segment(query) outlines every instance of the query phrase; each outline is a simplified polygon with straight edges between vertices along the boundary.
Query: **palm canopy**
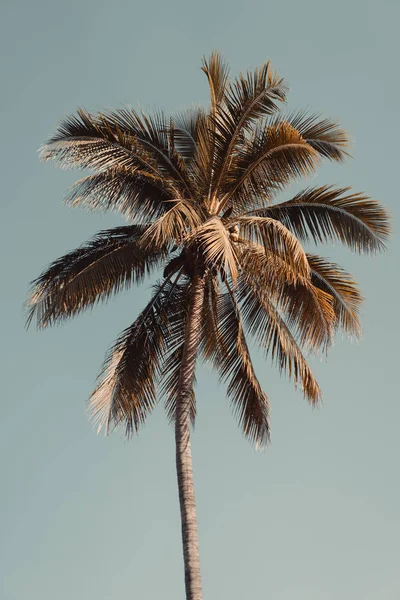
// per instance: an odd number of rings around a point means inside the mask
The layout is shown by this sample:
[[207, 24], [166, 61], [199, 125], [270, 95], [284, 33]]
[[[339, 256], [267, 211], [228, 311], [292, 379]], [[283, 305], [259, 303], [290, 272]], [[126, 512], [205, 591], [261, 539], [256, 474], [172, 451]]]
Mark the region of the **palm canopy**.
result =
[[[89, 169], [92, 173], [74, 184], [66, 200], [71, 205], [118, 212], [127, 218], [129, 225], [101, 232], [95, 238], [51, 264], [31, 286], [28, 321], [36, 318], [39, 327], [45, 327], [77, 314], [134, 283], [138, 283], [157, 269], [163, 269], [163, 279], [156, 285], [150, 302], [110, 349], [89, 405], [100, 426], [124, 425], [128, 435], [140, 427], [160, 396], [165, 395], [168, 414], [173, 419], [185, 334], [185, 325], [194, 279], [200, 277], [204, 283], [200, 356], [213, 364], [227, 385], [227, 392], [245, 435], [259, 445], [269, 440], [268, 402], [254, 371], [246, 337], [251, 336], [294, 381], [312, 404], [320, 399], [320, 390], [305, 359], [307, 352], [326, 351], [337, 328], [357, 337], [361, 331], [358, 314], [362, 298], [352, 277], [332, 261], [304, 252], [302, 242], [336, 240], [361, 253], [382, 250], [389, 230], [387, 213], [377, 202], [351, 190], [325, 186], [306, 189], [287, 202], [275, 203], [275, 197], [296, 179], [312, 174], [322, 159], [341, 161], [346, 157], [347, 135], [334, 121], [300, 112], [284, 112], [287, 87], [268, 64], [229, 81], [227, 66], [217, 52], [202, 64], [210, 86], [210, 108], [191, 110], [170, 118], [161, 112], [150, 116], [129, 108], [93, 115], [83, 110], [64, 120], [40, 152], [43, 161], [56, 160], [62, 166]], [[191, 415], [194, 420], [196, 409], [193, 393]]]

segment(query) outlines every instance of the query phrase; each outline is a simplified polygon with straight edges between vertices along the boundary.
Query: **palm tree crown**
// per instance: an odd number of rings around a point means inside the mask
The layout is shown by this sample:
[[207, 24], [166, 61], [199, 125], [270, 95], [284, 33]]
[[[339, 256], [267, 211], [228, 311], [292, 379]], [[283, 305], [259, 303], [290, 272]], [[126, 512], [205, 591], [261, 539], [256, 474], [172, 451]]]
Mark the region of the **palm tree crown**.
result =
[[[260, 446], [269, 438], [268, 402], [253, 369], [247, 338], [252, 336], [314, 404], [320, 397], [320, 389], [306, 361], [306, 352], [326, 351], [337, 328], [357, 337], [361, 331], [358, 315], [361, 297], [352, 277], [332, 261], [305, 252], [301, 243], [337, 240], [360, 252], [380, 251], [389, 232], [387, 213], [377, 202], [351, 190], [327, 186], [308, 188], [284, 203], [275, 203], [276, 196], [298, 178], [312, 174], [323, 158], [341, 162], [346, 157], [347, 135], [334, 121], [300, 112], [282, 112], [287, 89], [268, 63], [229, 82], [227, 66], [216, 52], [202, 66], [208, 80], [211, 98], [210, 108], [191, 110], [169, 118], [162, 112], [149, 116], [129, 108], [94, 115], [80, 109], [77, 115], [65, 119], [40, 153], [43, 161], [56, 160], [62, 167], [88, 168], [92, 172], [74, 185], [67, 198], [69, 205], [116, 211], [127, 217], [128, 225], [104, 231], [79, 248], [56, 260], [34, 281], [29, 301], [29, 322], [35, 317], [40, 328], [73, 316], [163, 268], [163, 275], [146, 307], [116, 341], [107, 356], [98, 383], [90, 401], [93, 417], [107, 428], [123, 424], [128, 435], [140, 427], [160, 396], [164, 396], [169, 417], [175, 420], [180, 371], [185, 350], [185, 330], [195, 283], [202, 281], [201, 323], [197, 350], [203, 359], [211, 362], [227, 386], [227, 392], [245, 436]], [[190, 396], [190, 413], [193, 421], [197, 410], [193, 390]]]

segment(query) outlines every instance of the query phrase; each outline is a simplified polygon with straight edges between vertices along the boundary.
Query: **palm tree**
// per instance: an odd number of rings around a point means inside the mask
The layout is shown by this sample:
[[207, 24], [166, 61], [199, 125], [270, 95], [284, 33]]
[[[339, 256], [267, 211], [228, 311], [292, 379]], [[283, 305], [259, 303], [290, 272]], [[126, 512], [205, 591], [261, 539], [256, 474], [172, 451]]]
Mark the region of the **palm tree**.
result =
[[305, 359], [307, 352], [326, 351], [337, 328], [353, 336], [360, 335], [359, 311], [361, 296], [352, 277], [339, 266], [319, 256], [306, 253], [301, 243], [338, 240], [357, 252], [382, 250], [389, 230], [387, 213], [377, 202], [362, 194], [327, 186], [308, 188], [285, 202], [275, 203], [275, 197], [298, 178], [312, 174], [323, 158], [341, 162], [347, 155], [347, 135], [334, 121], [300, 112], [281, 112], [287, 89], [268, 63], [229, 82], [227, 65], [216, 52], [201, 66], [208, 80], [212, 102], [207, 110], [200, 108], [169, 118], [162, 112], [150, 116], [129, 108], [93, 115], [83, 110], [64, 120], [41, 151], [42, 161], [55, 160], [62, 166], [90, 169], [92, 173], [74, 184], [67, 198], [68, 205], [115, 211], [125, 216], [130, 224], [101, 232], [90, 241], [52, 263], [32, 284], [28, 317], [43, 328], [73, 316], [163, 268], [162, 282], [156, 284], [150, 301], [131, 326], [126, 327], [109, 352], [89, 403], [93, 418], [108, 431], [122, 424], [128, 436], [140, 428], [160, 397], [165, 397], [166, 411], [175, 428], [177, 477], [179, 490], [187, 600], [200, 600], [202, 595], [189, 427], [197, 415], [194, 389], [196, 357], [211, 362], [227, 386], [227, 394], [244, 435], [260, 447], [269, 440], [269, 404], [254, 371], [246, 339], [252, 336], [283, 372], [291, 377], [311, 404], [319, 402], [320, 389]]

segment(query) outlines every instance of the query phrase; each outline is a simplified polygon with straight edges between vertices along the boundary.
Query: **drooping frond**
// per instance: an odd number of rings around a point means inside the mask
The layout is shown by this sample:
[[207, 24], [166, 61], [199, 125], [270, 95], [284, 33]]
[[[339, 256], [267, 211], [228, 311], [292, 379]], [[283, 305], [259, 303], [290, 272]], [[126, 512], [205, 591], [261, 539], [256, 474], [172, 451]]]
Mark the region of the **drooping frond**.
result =
[[241, 236], [250, 241], [253, 241], [263, 246], [268, 256], [269, 262], [276, 256], [279, 262], [283, 261], [289, 266], [294, 277], [297, 276], [303, 278], [309, 277], [309, 267], [306, 254], [300, 243], [294, 235], [279, 221], [269, 217], [247, 216], [232, 218], [232, 222], [239, 225]]
[[166, 212], [169, 207], [170, 196], [150, 180], [142, 177], [135, 172], [111, 169], [100, 173], [88, 176], [76, 182], [70, 189], [65, 201], [70, 206], [82, 206], [90, 210], [111, 211], [117, 212], [136, 222], [148, 222]]
[[[169, 320], [169, 327], [168, 336], [166, 340], [166, 349], [160, 369], [160, 395], [165, 397], [165, 407], [168, 418], [171, 423], [175, 422], [176, 408], [176, 402], [179, 390], [179, 381], [184, 349], [186, 322], [191, 292], [191, 280], [186, 277], [176, 290], [176, 304], [173, 315]], [[196, 406], [194, 390], [192, 388], [190, 412], [191, 421], [194, 424], [196, 413]]]
[[251, 211], [252, 216], [268, 216], [279, 220], [301, 240], [318, 243], [328, 240], [337, 240], [349, 246], [352, 250], [360, 252], [377, 251], [384, 249], [384, 243], [390, 232], [389, 217], [387, 211], [376, 201], [360, 193], [345, 194], [351, 188], [336, 188], [332, 186], [322, 186], [307, 189], [296, 195], [292, 200], [264, 208]]
[[[262, 246], [251, 243], [247, 247], [243, 244], [240, 251], [241, 272], [243, 279], [250, 287], [270, 295], [272, 301], [283, 315], [287, 324], [301, 347], [308, 351], [317, 352], [321, 349], [326, 350], [332, 340], [336, 319], [333, 307], [333, 298], [330, 294], [315, 286], [309, 278], [293, 277], [293, 273], [285, 267], [285, 264], [279, 265], [279, 258], [275, 256], [271, 258]], [[276, 264], [275, 274], [271, 273], [271, 259]]]
[[179, 311], [178, 290], [176, 285], [167, 280], [161, 285], [157, 285], [152, 299], [133, 324], [122, 332], [108, 353], [99, 377], [99, 382], [90, 399], [89, 406], [92, 418], [98, 424], [99, 430], [105, 426], [107, 431], [112, 427], [123, 425], [128, 436], [139, 429], [156, 403], [156, 382], [159, 368], [164, 356], [170, 323], [176, 310]]
[[217, 313], [216, 318], [217, 328], [214, 332], [215, 340], [215, 352], [212, 358], [214, 364], [220, 375], [221, 380], [228, 383], [227, 388], [227, 394], [231, 401], [233, 409], [245, 436], [258, 447], [262, 447], [269, 439], [269, 409], [268, 398], [263, 391], [255, 374], [242, 326], [240, 315], [236, 301], [231, 290], [219, 295], [217, 299]]
[[271, 299], [271, 295], [265, 289], [249, 284], [249, 280], [242, 279], [239, 287], [241, 311], [250, 334], [254, 336], [260, 346], [277, 364], [280, 370], [293, 379], [296, 386], [300, 385], [307, 400], [314, 404], [321, 398], [321, 391], [292, 332], [285, 319]]
[[224, 184], [224, 193], [218, 207], [218, 212], [233, 206], [234, 214], [238, 214], [245, 209], [253, 208], [254, 204], [258, 204], [260, 199], [273, 192], [284, 187], [295, 178], [307, 176], [314, 171], [318, 163], [318, 154], [312, 146], [306, 142], [299, 132], [287, 122], [278, 122], [274, 124], [269, 124], [255, 127], [254, 132], [250, 140], [242, 145], [237, 159], [227, 175]]
[[133, 225], [100, 232], [88, 243], [56, 260], [33, 282], [30, 296], [28, 300], [28, 325], [36, 316], [38, 326], [43, 328], [75, 315], [98, 302], [106, 300], [112, 295], [136, 282], [140, 281], [162, 262], [166, 255], [167, 249], [164, 245], [146, 250], [138, 246], [138, 241], [146, 230], [144, 226]]
[[361, 325], [359, 319], [359, 310], [363, 299], [354, 280], [349, 273], [348, 273], [338, 265], [319, 256], [308, 254], [307, 256], [311, 270], [311, 278], [313, 285], [330, 294], [333, 298], [333, 308], [335, 312], [338, 327], [342, 328], [345, 333], [359, 338], [361, 334]]
[[238, 273], [237, 268], [237, 262], [230, 235], [220, 219], [217, 217], [212, 217], [196, 228], [188, 238], [189, 243], [193, 243], [201, 252], [208, 267], [214, 269], [218, 270], [225, 274], [229, 273], [233, 281], [235, 281]]

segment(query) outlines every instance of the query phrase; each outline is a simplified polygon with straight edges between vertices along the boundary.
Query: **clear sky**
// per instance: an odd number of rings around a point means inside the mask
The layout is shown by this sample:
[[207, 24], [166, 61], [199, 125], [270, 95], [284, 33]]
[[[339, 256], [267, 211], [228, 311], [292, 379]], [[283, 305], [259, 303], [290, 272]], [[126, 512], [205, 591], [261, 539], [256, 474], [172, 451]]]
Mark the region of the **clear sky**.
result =
[[[130, 324], [150, 293], [148, 284], [63, 326], [46, 332], [25, 331], [22, 305], [29, 283], [47, 263], [91, 237], [98, 230], [124, 223], [117, 216], [91, 214], [66, 208], [61, 202], [66, 189], [79, 175], [39, 163], [37, 149], [63, 116], [83, 106], [92, 111], [128, 103], [173, 110], [207, 100], [207, 84], [200, 68], [201, 56], [219, 48], [237, 73], [268, 58], [290, 84], [289, 106], [306, 107], [337, 119], [351, 132], [353, 161], [324, 167], [313, 182], [351, 185], [383, 201], [395, 219], [398, 212], [399, 126], [398, 28], [400, 5], [396, 0], [314, 0], [271, 2], [259, 0], [146, 1], [58, 0], [4, 0], [1, 11], [1, 69], [2, 259], [1, 328], [2, 410], [0, 442], [1, 478], [1, 600], [90, 600], [126, 598], [176, 600], [184, 598], [178, 501], [175, 478], [173, 432], [160, 405], [138, 437], [127, 443], [119, 433], [98, 437], [86, 417], [86, 402], [108, 346], [125, 326]], [[199, 370], [198, 417], [193, 444], [205, 600], [262, 598], [285, 600], [399, 600], [400, 502], [399, 467], [399, 244], [395, 233], [385, 255], [361, 258], [341, 248], [321, 247], [320, 253], [340, 262], [357, 277], [366, 300], [363, 310], [364, 338], [359, 344], [337, 340], [327, 362], [313, 361], [314, 371], [324, 391], [324, 404], [314, 411], [259, 353], [254, 357], [260, 379], [272, 402], [272, 443], [264, 453], [256, 453], [240, 435], [221, 386], [209, 371]]]

